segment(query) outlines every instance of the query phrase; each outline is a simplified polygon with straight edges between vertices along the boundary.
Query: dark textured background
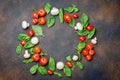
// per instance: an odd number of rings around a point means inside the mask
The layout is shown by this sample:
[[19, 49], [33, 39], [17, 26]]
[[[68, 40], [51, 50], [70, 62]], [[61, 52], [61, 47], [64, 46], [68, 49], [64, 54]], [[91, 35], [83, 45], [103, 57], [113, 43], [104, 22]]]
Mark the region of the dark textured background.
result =
[[[36, 8], [37, 9], [44, 6], [48, 1], [52, 6], [54, 6], [60, 8], [60, 7], [64, 7], [71, 6], [71, 4], [73, 4], [77, 5], [80, 9], [81, 10], [80, 15], [83, 11], [89, 15], [90, 21], [96, 28], [97, 29], [97, 33], [96, 35], [98, 39], [98, 43], [99, 44], [95, 45], [95, 50], [96, 54], [93, 59], [92, 62], [88, 62], [83, 58], [82, 62], [85, 66], [85, 70], [81, 71], [76, 67], [74, 71], [73, 72], [72, 78], [67, 78], [65, 77], [61, 79], [62, 80], [120, 80], [120, 1], [118, 0], [0, 0], [0, 80], [60, 80], [57, 76], [42, 76], [38, 74], [33, 76], [29, 72], [29, 68], [34, 64], [30, 64], [26, 65], [22, 64], [23, 57], [22, 56], [17, 56], [15, 53], [15, 49], [18, 43], [18, 41], [16, 38], [17, 34], [21, 32], [25, 32], [26, 33], [27, 31], [22, 30], [21, 25], [22, 20], [26, 20], [31, 23], [31, 18], [32, 8]], [[65, 61], [65, 56], [69, 55], [70, 54], [75, 54], [75, 52], [74, 48], [77, 44], [78, 42], [77, 37], [78, 37], [76, 33], [66, 24], [60, 24], [57, 16], [56, 19], [56, 23], [54, 27], [50, 29], [49, 29], [45, 26], [43, 26], [46, 37], [44, 38], [40, 38], [41, 42], [40, 45], [45, 52], [50, 56], [52, 56], [58, 61], [60, 60]]]

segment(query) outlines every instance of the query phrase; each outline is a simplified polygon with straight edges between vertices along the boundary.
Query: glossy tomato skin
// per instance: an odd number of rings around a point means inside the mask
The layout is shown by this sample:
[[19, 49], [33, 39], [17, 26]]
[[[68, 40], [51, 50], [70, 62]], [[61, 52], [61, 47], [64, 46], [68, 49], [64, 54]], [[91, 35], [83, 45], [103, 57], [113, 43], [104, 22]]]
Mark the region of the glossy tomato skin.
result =
[[89, 53], [89, 55], [94, 56], [95, 54], [94, 50], [90, 50]]
[[89, 52], [87, 49], [83, 49], [82, 52], [83, 57], [84, 56], [88, 55], [88, 51]]
[[25, 42], [27, 41], [23, 40], [19, 42], [21, 43], [20, 44], [23, 46], [27, 43]]
[[89, 31], [90, 31], [94, 28], [93, 25], [89, 24], [91, 25], [89, 25], [85, 28]]
[[39, 61], [39, 63], [43, 66], [45, 66], [48, 62], [48, 58], [46, 57], [41, 57]]
[[88, 54], [86, 57], [85, 57], [87, 61], [91, 61], [92, 60], [92, 56]]
[[74, 15], [73, 13], [73, 18], [76, 18], [74, 19], [79, 18], [79, 16], [76, 12]]
[[73, 64], [72, 66], [72, 62], [68, 61], [67, 60], [66, 65], [70, 68], [72, 68]]
[[40, 25], [42, 25], [46, 24], [46, 19], [44, 17], [40, 17], [39, 20], [38, 20]]
[[40, 8], [38, 11], [38, 16], [40, 17], [44, 17], [46, 14], [46, 12], [44, 8]]
[[36, 19], [32, 19], [32, 24], [36, 25], [37, 23], [38, 25], [38, 19], [34, 18]]
[[41, 52], [41, 48], [39, 46], [35, 46], [33, 49], [34, 53], [40, 53]]
[[54, 74], [53, 73], [53, 71], [51, 70], [47, 70], [47, 73], [50, 75]]
[[32, 29], [28, 31], [28, 36], [32, 37], [34, 34], [34, 29], [33, 31]]
[[38, 13], [37, 12], [33, 12], [32, 14], [32, 18], [35, 19], [35, 18], [38, 19]]
[[40, 54], [36, 54], [38, 53], [32, 55], [33, 62], [34, 61], [36, 62], [40, 60]]
[[70, 14], [64, 14], [64, 21], [68, 23], [71, 22], [72, 18]]
[[85, 40], [85, 36], [80, 36], [79, 39], [80, 42], [83, 42]]
[[91, 50], [93, 48], [93, 44], [90, 43], [86, 45], [86, 49], [89, 50]]

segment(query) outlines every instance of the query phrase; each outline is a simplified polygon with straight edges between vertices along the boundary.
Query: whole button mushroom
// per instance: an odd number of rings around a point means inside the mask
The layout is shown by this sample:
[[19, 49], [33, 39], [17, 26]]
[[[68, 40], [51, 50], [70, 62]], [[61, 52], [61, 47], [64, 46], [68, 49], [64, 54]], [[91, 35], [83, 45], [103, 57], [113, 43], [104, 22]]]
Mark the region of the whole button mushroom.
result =
[[51, 11], [51, 15], [58, 15], [59, 11], [59, 9], [55, 7], [53, 7]]
[[38, 37], [32, 37], [31, 39], [31, 43], [36, 45], [37, 43], [38, 45], [39, 41]]
[[26, 21], [22, 21], [22, 28], [24, 29], [28, 28], [30, 24]]
[[56, 67], [58, 70], [62, 70], [64, 67], [64, 63], [61, 61], [60, 61], [56, 63]]
[[28, 53], [28, 50], [25, 50], [25, 54], [22, 56], [25, 58], [30, 58], [30, 53]]
[[79, 30], [83, 30], [83, 27], [81, 23], [76, 23], [76, 25], [78, 29]]

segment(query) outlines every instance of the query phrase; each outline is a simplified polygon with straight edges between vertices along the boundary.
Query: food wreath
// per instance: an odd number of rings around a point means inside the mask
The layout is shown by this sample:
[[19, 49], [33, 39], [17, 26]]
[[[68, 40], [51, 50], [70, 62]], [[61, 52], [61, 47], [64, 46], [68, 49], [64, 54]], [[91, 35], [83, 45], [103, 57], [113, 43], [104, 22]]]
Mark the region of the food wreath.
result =
[[[16, 54], [19, 55], [24, 51], [24, 53], [22, 54], [25, 59], [23, 61], [24, 64], [26, 64], [34, 62], [36, 63], [35, 65], [31, 66], [30, 70], [29, 70], [31, 74], [34, 74], [39, 73], [42, 75], [55, 75], [61, 78], [62, 78], [64, 74], [67, 77], [71, 77], [75, 67], [76, 66], [81, 70], [85, 69], [84, 68], [84, 64], [79, 61], [82, 59], [82, 55], [84, 56], [87, 61], [91, 61], [95, 53], [93, 47], [94, 44], [97, 44], [97, 38], [95, 37], [94, 36], [96, 30], [94, 26], [93, 25], [89, 23], [88, 17], [86, 13], [82, 13], [80, 16], [78, 13], [80, 10], [75, 6], [77, 5], [73, 5], [69, 7], [63, 8], [59, 8], [53, 7], [48, 3], [46, 3], [45, 7], [33, 11], [32, 16], [31, 24], [27, 22], [28, 21], [22, 21], [22, 27], [23, 29], [27, 29], [31, 26], [30, 25], [32, 26], [32, 29], [29, 29], [27, 33], [27, 34], [22, 33], [18, 34], [17, 39], [20, 41], [17, 47], [16, 48]], [[76, 49], [76, 54], [72, 55], [65, 56], [66, 58], [66, 63], [63, 63], [63, 61], [60, 61], [56, 62], [54, 58], [51, 56], [48, 58], [44, 52], [38, 44], [39, 43], [39, 39], [38, 36], [45, 37], [43, 30], [41, 26], [46, 24], [47, 27], [50, 28], [55, 24], [55, 17], [59, 17], [60, 24], [61, 23], [68, 23], [69, 26], [75, 30], [79, 37], [78, 38], [79, 42], [75, 49]], [[79, 19], [80, 21], [76, 23], [75, 19]], [[47, 20], [45, 17], [47, 14], [49, 17]], [[86, 41], [90, 40], [89, 41], [89, 42]]]

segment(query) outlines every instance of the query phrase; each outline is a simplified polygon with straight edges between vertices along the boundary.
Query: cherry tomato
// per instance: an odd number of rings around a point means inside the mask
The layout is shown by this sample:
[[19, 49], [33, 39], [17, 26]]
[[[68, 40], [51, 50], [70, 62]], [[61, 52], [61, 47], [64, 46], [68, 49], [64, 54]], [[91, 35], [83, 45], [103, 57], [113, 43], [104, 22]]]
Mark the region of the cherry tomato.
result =
[[93, 47], [94, 46], [90, 43], [88, 44], [86, 44], [86, 48], [87, 50], [91, 50]]
[[89, 53], [89, 55], [93, 56], [95, 54], [94, 50], [90, 50]]
[[34, 29], [33, 31], [32, 29], [28, 31], [28, 36], [32, 37], [34, 34]]
[[44, 25], [46, 23], [46, 19], [44, 17], [40, 17], [39, 20], [38, 20], [40, 25]]
[[35, 54], [36, 53], [40, 53], [41, 52], [41, 48], [39, 46], [35, 46], [33, 50]]
[[83, 42], [85, 40], [85, 36], [80, 36], [79, 39], [80, 42]]
[[53, 73], [53, 71], [51, 70], [47, 70], [47, 73], [50, 75], [54, 74]]
[[87, 62], [88, 61], [92, 60], [92, 56], [88, 54], [85, 58], [86, 58]]
[[38, 19], [34, 18], [36, 19], [32, 19], [32, 24], [36, 25], [37, 23], [38, 25]]
[[83, 49], [82, 51], [82, 55], [84, 55], [84, 56], [88, 55], [88, 50], [87, 49]]
[[85, 28], [90, 31], [93, 29], [93, 25], [89, 25]]
[[32, 18], [35, 19], [35, 18], [38, 19], [38, 13], [37, 12], [33, 12], [32, 14]]
[[41, 57], [39, 61], [39, 63], [43, 66], [45, 66], [48, 62], [48, 58], [46, 57]]
[[68, 61], [67, 63], [66, 61], [66, 65], [70, 68], [72, 68], [73, 64], [72, 66], [72, 62]]
[[46, 15], [46, 12], [44, 8], [40, 8], [38, 11], [38, 16], [43, 17]]
[[76, 18], [74, 19], [79, 18], [79, 16], [76, 12], [74, 15], [73, 13], [73, 18]]
[[23, 40], [19, 42], [21, 43], [20, 44], [23, 46], [27, 43], [25, 42], [27, 41]]
[[34, 61], [36, 62], [40, 60], [40, 54], [33, 54], [32, 57], [33, 61]]
[[64, 21], [68, 23], [71, 22], [72, 18], [70, 14], [64, 14]]

